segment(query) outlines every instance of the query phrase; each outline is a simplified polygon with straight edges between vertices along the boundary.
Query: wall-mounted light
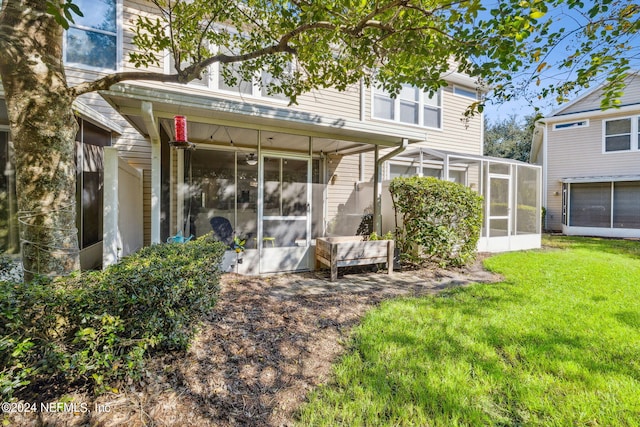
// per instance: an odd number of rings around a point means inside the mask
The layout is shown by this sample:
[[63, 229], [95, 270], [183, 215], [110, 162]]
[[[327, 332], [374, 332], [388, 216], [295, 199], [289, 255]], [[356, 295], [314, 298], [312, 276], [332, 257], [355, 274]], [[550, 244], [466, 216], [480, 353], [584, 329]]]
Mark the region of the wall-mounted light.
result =
[[251, 153], [247, 155], [245, 159], [247, 164], [252, 166], [257, 164], [258, 159], [255, 153]]

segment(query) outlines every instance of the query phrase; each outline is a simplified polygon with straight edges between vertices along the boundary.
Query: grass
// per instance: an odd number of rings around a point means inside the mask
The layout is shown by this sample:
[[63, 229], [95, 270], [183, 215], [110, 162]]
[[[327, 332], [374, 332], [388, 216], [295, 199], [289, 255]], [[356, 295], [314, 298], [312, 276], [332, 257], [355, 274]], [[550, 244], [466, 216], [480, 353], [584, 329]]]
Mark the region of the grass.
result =
[[601, 239], [546, 238], [546, 250], [502, 254], [485, 260], [486, 268], [504, 275], [504, 282], [490, 285], [476, 285], [432, 297], [388, 301], [369, 313], [354, 333], [350, 350], [335, 367], [333, 382], [315, 391], [298, 415], [301, 425], [394, 425], [451, 426], [461, 425], [626, 426], [640, 426], [640, 242]]

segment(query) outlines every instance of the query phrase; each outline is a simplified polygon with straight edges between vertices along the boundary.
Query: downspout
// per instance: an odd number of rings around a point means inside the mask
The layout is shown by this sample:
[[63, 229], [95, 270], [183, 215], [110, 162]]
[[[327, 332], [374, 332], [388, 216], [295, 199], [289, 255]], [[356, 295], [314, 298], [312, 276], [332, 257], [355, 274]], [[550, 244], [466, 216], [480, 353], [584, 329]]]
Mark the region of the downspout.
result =
[[143, 120], [151, 142], [151, 244], [160, 243], [161, 193], [161, 150], [159, 130], [155, 119], [153, 115], [153, 108], [150, 102], [144, 101], [141, 105], [141, 111]]
[[382, 181], [381, 170], [382, 164], [386, 161], [405, 151], [408, 145], [408, 139], [404, 138], [403, 137], [401, 145], [394, 150], [378, 159], [379, 151], [377, 144], [375, 150], [375, 159], [376, 157], [374, 176], [374, 210], [373, 214], [374, 218], [374, 231], [380, 235], [382, 233], [381, 210], [381, 192], [382, 188], [381, 181]]

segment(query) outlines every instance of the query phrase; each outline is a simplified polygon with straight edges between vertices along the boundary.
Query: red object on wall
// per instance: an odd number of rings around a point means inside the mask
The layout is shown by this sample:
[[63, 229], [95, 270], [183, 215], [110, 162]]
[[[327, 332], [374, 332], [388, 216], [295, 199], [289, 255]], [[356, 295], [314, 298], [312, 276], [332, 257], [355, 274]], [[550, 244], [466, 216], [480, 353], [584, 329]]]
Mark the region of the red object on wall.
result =
[[187, 123], [186, 116], [176, 115], [178, 116], [174, 116], [175, 140], [177, 142], [187, 142]]

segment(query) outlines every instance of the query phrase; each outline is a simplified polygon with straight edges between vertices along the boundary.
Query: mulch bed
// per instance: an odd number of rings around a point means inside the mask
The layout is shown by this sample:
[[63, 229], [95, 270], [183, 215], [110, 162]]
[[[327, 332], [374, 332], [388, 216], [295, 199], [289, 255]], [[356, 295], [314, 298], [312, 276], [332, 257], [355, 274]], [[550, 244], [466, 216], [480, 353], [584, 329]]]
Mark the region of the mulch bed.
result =
[[293, 424], [296, 409], [303, 403], [308, 392], [318, 385], [331, 380], [331, 365], [344, 351], [352, 327], [359, 322], [364, 313], [384, 299], [399, 295], [417, 295], [435, 292], [446, 286], [426, 286], [435, 282], [449, 283], [453, 286], [473, 280], [482, 269], [479, 261], [468, 269], [456, 271], [421, 270], [410, 273], [419, 279], [402, 288], [378, 286], [363, 292], [333, 292], [313, 295], [273, 293], [273, 289], [285, 286], [292, 280], [325, 276], [310, 273], [264, 277], [247, 277], [228, 274], [223, 277], [221, 294], [215, 310], [206, 322], [187, 354], [172, 354], [154, 359], [143, 381], [121, 386], [116, 394], [106, 394], [96, 398], [82, 393], [71, 394], [71, 402], [86, 403], [92, 413], [30, 414], [12, 418], [16, 425], [187, 426], [288, 426]]

